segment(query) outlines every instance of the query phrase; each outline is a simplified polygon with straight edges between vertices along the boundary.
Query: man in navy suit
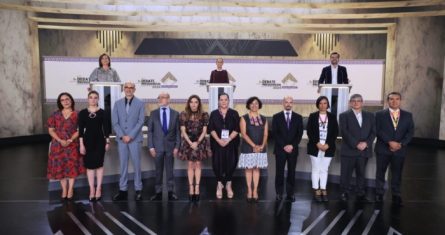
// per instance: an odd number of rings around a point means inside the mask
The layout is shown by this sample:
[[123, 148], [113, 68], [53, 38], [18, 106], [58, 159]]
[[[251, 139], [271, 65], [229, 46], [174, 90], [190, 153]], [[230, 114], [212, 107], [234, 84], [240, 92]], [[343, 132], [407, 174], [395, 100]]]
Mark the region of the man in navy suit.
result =
[[113, 196], [114, 201], [127, 200], [128, 162], [129, 157], [131, 158], [134, 168], [134, 176], [135, 198], [137, 201], [142, 200], [141, 159], [140, 152], [143, 139], [142, 134], [142, 128], [145, 116], [145, 107], [143, 102], [134, 96], [135, 89], [135, 84], [131, 82], [126, 82], [124, 85], [124, 89], [125, 97], [115, 102], [112, 114], [112, 126], [116, 133], [116, 138], [118, 145], [120, 165], [119, 193]]
[[295, 181], [295, 172], [298, 154], [298, 146], [302, 138], [303, 130], [303, 125], [302, 116], [292, 111], [293, 99], [290, 95], [283, 98], [283, 104], [284, 110], [273, 115], [272, 126], [272, 130], [275, 141], [274, 152], [276, 156], [276, 180], [275, 178], [276, 198], [278, 200], [282, 200], [284, 189], [284, 170], [287, 161], [287, 165], [288, 173], [287, 171], [286, 189], [287, 195], [286, 199], [292, 202], [295, 201], [294, 193]]
[[403, 165], [408, 145], [412, 138], [414, 133], [414, 124], [412, 114], [404, 110], [400, 109], [401, 101], [401, 94], [397, 92], [391, 92], [387, 97], [389, 108], [376, 113], [376, 126], [377, 142], [375, 147], [375, 151], [377, 156], [376, 181], [376, 202], [381, 202], [383, 199], [385, 179], [385, 175], [388, 165], [391, 165], [391, 183], [392, 201], [394, 205], [401, 206], [402, 204], [401, 191], [400, 189]]
[[161, 92], [158, 97], [159, 108], [151, 112], [148, 127], [148, 145], [151, 156], [155, 159], [155, 170], [156, 174], [155, 189], [155, 195], [151, 196], [151, 200], [162, 200], [162, 187], [163, 183], [162, 181], [164, 165], [165, 162], [165, 167], [167, 180], [168, 200], [176, 200], [178, 199], [174, 192], [174, 177], [173, 173], [174, 159], [177, 156], [180, 145], [179, 113], [169, 107], [170, 95], [165, 92]]
[[339, 118], [340, 122], [340, 127], [342, 139], [341, 150], [341, 174], [340, 178], [341, 182], [341, 187], [343, 192], [341, 196], [341, 201], [347, 201], [349, 197], [350, 187], [351, 187], [350, 183], [353, 171], [355, 170], [356, 178], [356, 190], [357, 200], [363, 202], [369, 202], [365, 195], [365, 170], [367, 161], [372, 155], [372, 146], [376, 135], [375, 124], [375, 117], [372, 113], [362, 110], [363, 102], [363, 97], [359, 94], [353, 94], [350, 98], [349, 102], [351, 109], [340, 114]]
[[[331, 64], [330, 65], [323, 68], [318, 82], [319, 85], [324, 84], [349, 84], [349, 81], [347, 72], [346, 67], [338, 65], [339, 60], [340, 58], [340, 54], [336, 52], [332, 52], [330, 55], [330, 60]], [[333, 89], [332, 93], [331, 102], [331, 112], [336, 115], [337, 113], [337, 105], [338, 93], [337, 89]]]

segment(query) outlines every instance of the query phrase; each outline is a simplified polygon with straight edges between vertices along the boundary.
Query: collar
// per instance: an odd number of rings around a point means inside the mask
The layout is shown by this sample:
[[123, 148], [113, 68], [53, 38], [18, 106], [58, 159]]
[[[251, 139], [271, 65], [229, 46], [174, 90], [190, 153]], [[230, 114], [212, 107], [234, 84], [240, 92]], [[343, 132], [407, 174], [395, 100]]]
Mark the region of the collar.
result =
[[331, 69], [338, 69], [338, 64], [335, 66], [331, 64]]
[[391, 113], [396, 112], [400, 112], [400, 109], [395, 110], [395, 109], [388, 108]]
[[360, 114], [361, 115], [362, 114], [362, 110], [361, 110], [358, 112], [353, 109], [351, 109], [355, 115], [359, 115]]
[[128, 101], [127, 97], [125, 97], [125, 104], [126, 106], [128, 102], [131, 107], [131, 104], [134, 98], [134, 96]]

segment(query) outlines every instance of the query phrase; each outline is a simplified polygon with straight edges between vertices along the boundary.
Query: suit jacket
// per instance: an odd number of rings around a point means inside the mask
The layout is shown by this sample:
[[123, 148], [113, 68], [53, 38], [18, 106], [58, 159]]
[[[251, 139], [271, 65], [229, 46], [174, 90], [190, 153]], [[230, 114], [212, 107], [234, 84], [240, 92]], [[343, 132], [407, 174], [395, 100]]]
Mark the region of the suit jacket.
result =
[[159, 108], [151, 112], [148, 124], [148, 145], [149, 149], [151, 148], [155, 148], [156, 152], [166, 152], [171, 151], [175, 148], [179, 149], [181, 140], [180, 137], [179, 116], [178, 112], [170, 108], [170, 117], [167, 134], [165, 135], [162, 129], [162, 124], [160, 118], [160, 110]]
[[273, 115], [272, 124], [272, 133], [274, 137], [275, 142], [274, 149], [274, 154], [279, 155], [289, 154], [284, 151], [284, 146], [292, 144], [293, 150], [290, 154], [292, 156], [298, 156], [298, 146], [302, 138], [303, 132], [303, 121], [302, 116], [294, 112], [292, 112], [291, 116], [290, 127], [288, 130], [287, 126], [285, 113], [282, 111]]
[[[319, 133], [319, 111], [311, 113], [308, 119], [307, 128], [307, 133], [308, 137], [307, 152], [310, 155], [317, 156], [319, 151], [316, 145], [320, 140]], [[325, 157], [333, 157], [335, 154], [336, 147], [335, 143], [337, 138], [338, 132], [338, 123], [335, 115], [329, 112], [327, 112], [328, 121], [327, 136], [326, 142], [329, 146], [329, 148], [326, 152]]]
[[[351, 109], [340, 114], [339, 118], [340, 122], [340, 132], [342, 137], [341, 154], [342, 157], [355, 157], [359, 156], [366, 157], [372, 157], [372, 150], [373, 142], [375, 138], [376, 134], [375, 125], [375, 118], [373, 113], [367, 112], [362, 110], [362, 125], [361, 128], [356, 117], [352, 109]], [[360, 142], [366, 142], [368, 147], [362, 151], [358, 150], [356, 146]]]
[[112, 124], [113, 128], [116, 133], [116, 139], [118, 142], [122, 142], [121, 138], [126, 135], [130, 136], [133, 141], [137, 141], [142, 142], [143, 138], [142, 133], [142, 127], [144, 123], [145, 113], [145, 108], [144, 103], [140, 100], [138, 98], [134, 97], [131, 103], [128, 114], [127, 114], [125, 106], [125, 98], [120, 99], [115, 102], [112, 113]]
[[[323, 68], [319, 79], [318, 84], [332, 84], [332, 78], [331, 65], [330, 65]], [[346, 67], [338, 65], [337, 74], [337, 84], [347, 84], [349, 83], [348, 76], [347, 72]]]
[[[414, 124], [413, 119], [411, 113], [400, 109], [400, 115], [396, 131], [394, 129], [389, 109], [384, 109], [376, 113], [376, 128], [377, 140], [375, 148], [375, 151], [377, 154], [388, 155], [404, 156], [406, 153], [408, 143], [410, 142], [413, 136], [414, 132]], [[395, 152], [391, 152], [389, 148], [389, 141], [394, 141], [398, 142], [402, 144], [402, 148]]]

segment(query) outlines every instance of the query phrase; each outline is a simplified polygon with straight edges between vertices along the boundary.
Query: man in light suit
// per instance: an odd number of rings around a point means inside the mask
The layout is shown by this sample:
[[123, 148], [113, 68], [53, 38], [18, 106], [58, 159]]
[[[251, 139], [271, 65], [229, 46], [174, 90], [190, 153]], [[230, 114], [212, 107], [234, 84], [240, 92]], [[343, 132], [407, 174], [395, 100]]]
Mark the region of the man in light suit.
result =
[[155, 160], [156, 171], [155, 194], [151, 198], [151, 200], [162, 200], [162, 181], [164, 165], [165, 162], [165, 165], [167, 181], [168, 197], [169, 200], [176, 200], [178, 199], [174, 192], [174, 178], [173, 174], [174, 158], [177, 156], [180, 143], [179, 113], [169, 107], [170, 95], [167, 93], [161, 92], [158, 97], [159, 108], [151, 112], [148, 127], [148, 145], [151, 155]]
[[113, 197], [113, 201], [127, 200], [128, 190], [127, 181], [128, 183], [128, 159], [131, 158], [134, 168], [134, 176], [135, 198], [137, 201], [142, 200], [141, 159], [140, 152], [143, 139], [142, 134], [142, 127], [144, 122], [145, 112], [145, 107], [143, 102], [134, 96], [134, 93], [136, 89], [135, 84], [131, 82], [126, 82], [124, 85], [124, 89], [125, 97], [115, 102], [112, 114], [112, 126], [116, 133], [116, 138], [118, 145], [120, 164], [120, 169], [119, 192]]
[[283, 105], [284, 111], [282, 111], [273, 115], [272, 126], [272, 130], [275, 141], [274, 152], [276, 156], [276, 177], [275, 182], [276, 196], [276, 200], [280, 202], [283, 198], [284, 188], [284, 170], [287, 161], [287, 171], [286, 189], [287, 195], [286, 200], [293, 202], [295, 199], [294, 193], [295, 181], [295, 172], [298, 154], [298, 146], [302, 138], [303, 130], [303, 121], [302, 116], [292, 111], [293, 99], [290, 95], [283, 98]]
[[414, 133], [414, 124], [412, 114], [404, 110], [400, 109], [401, 101], [401, 94], [397, 92], [391, 92], [387, 97], [389, 108], [376, 113], [376, 128], [377, 140], [375, 150], [377, 157], [376, 180], [376, 202], [382, 202], [384, 193], [385, 175], [388, 165], [391, 165], [391, 188], [393, 205], [400, 206], [402, 205], [401, 191], [400, 188], [403, 165], [408, 145], [412, 138]]
[[[324, 84], [348, 84], [349, 82], [348, 76], [347, 72], [346, 67], [338, 65], [340, 54], [336, 52], [332, 52], [330, 55], [330, 60], [331, 64], [330, 65], [323, 68], [318, 82], [319, 85]], [[337, 115], [337, 105], [338, 93], [338, 89], [333, 89], [332, 91], [331, 104], [331, 112], [336, 115]]]
[[342, 139], [341, 152], [341, 187], [343, 192], [341, 196], [341, 201], [348, 201], [350, 190], [350, 183], [353, 171], [355, 170], [356, 176], [356, 189], [357, 201], [366, 202], [370, 202], [370, 200], [365, 197], [365, 170], [367, 161], [372, 155], [372, 146], [376, 135], [375, 124], [375, 119], [372, 113], [362, 110], [363, 102], [363, 97], [359, 94], [355, 94], [350, 97], [349, 102], [351, 109], [340, 114], [339, 118], [340, 122], [340, 127]]

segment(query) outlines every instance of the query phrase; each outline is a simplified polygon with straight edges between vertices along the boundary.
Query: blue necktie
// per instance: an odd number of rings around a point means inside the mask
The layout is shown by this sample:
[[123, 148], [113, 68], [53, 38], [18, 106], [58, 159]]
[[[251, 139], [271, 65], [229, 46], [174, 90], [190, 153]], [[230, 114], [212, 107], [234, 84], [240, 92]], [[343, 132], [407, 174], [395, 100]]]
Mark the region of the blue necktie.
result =
[[289, 129], [290, 127], [290, 116], [289, 118], [290, 112], [286, 112], [286, 116], [287, 114], [286, 119], [287, 128]]
[[162, 129], [165, 135], [166, 135], [168, 131], [167, 124], [167, 119], [166, 108], [162, 108], [163, 112], [162, 117]]

